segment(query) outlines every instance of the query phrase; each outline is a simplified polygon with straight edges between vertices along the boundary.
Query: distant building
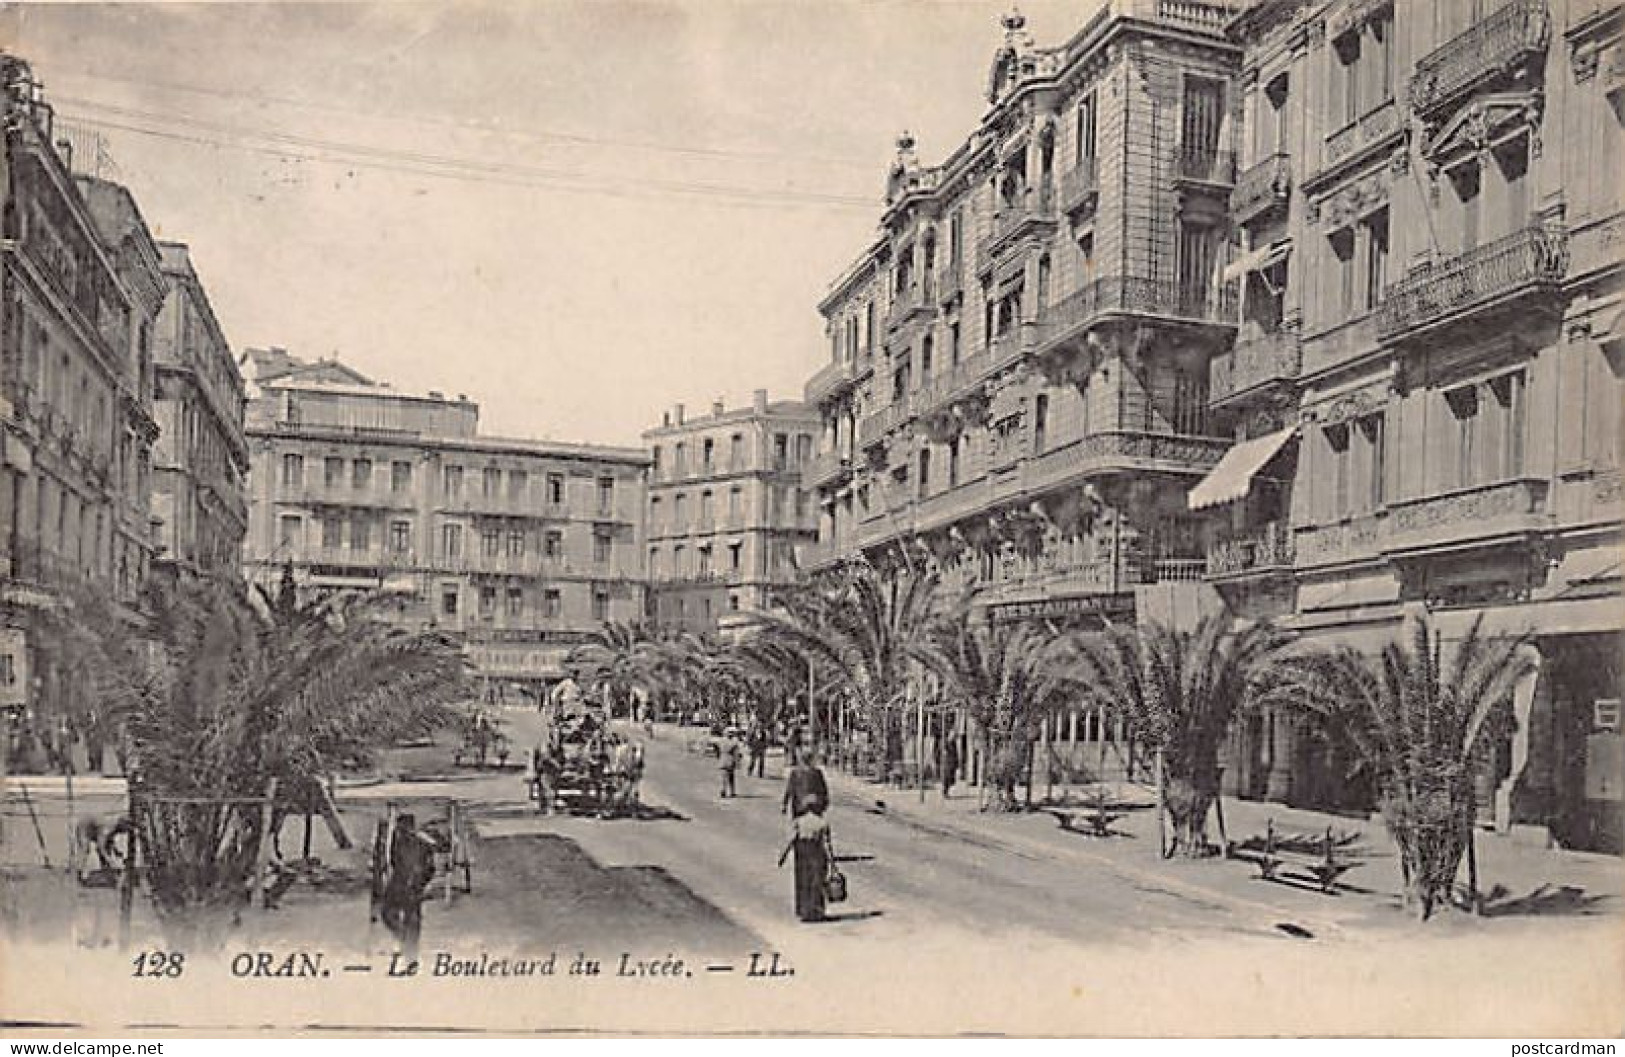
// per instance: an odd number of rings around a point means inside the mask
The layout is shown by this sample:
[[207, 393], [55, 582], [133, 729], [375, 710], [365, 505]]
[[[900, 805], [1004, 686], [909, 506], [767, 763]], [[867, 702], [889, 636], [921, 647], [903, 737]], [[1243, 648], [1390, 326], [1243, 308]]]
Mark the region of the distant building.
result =
[[815, 539], [816, 523], [812, 500], [802, 486], [802, 475], [811, 460], [819, 422], [816, 410], [796, 401], [769, 402], [766, 390], [757, 390], [749, 407], [727, 410], [719, 400], [706, 416], [688, 418], [682, 404], [664, 416], [661, 425], [642, 434], [652, 460], [646, 514], [651, 620], [659, 626], [705, 632], [742, 628], [763, 607], [773, 586], [795, 582], [803, 550]]
[[156, 452], [152, 507], [159, 522], [159, 562], [179, 572], [213, 574], [231, 573], [238, 569], [247, 522], [245, 481], [249, 458], [243, 431], [245, 390], [237, 365], [185, 245], [164, 241], [159, 244], [168, 291], [154, 329], [153, 350], [156, 370], [155, 411], [161, 430]]
[[252, 455], [250, 526], [243, 565], [251, 581], [274, 594], [288, 569], [303, 596], [355, 587], [398, 592], [397, 618], [414, 626], [440, 628], [463, 635], [479, 673], [492, 682], [542, 683], [560, 677], [566, 653], [609, 621], [634, 622], [644, 614], [641, 517], [647, 457], [636, 449], [490, 437], [478, 433], [479, 407], [465, 398], [401, 393], [333, 360], [303, 361], [281, 349], [249, 349], [242, 358], [251, 396], [247, 428]]

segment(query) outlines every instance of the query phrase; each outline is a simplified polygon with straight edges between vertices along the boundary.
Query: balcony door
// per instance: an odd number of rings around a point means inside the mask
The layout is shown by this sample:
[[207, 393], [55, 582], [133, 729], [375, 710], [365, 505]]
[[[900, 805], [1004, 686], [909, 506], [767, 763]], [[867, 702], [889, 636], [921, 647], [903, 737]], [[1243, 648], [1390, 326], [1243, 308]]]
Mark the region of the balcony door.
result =
[[1213, 80], [1192, 77], [1185, 80], [1182, 112], [1181, 149], [1187, 159], [1213, 159], [1218, 151], [1223, 112], [1223, 83]]

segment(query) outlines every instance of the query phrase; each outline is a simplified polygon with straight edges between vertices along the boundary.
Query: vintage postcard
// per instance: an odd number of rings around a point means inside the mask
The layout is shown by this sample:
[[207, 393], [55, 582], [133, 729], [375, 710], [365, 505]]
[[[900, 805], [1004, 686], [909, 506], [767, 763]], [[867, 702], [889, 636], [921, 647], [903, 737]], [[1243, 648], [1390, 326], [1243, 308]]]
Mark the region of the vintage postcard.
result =
[[361, 0], [352, 3], [18, 4], [0, 10], [0, 1005], [8, 1033], [400, 1032], [1108, 1036], [1615, 1036], [1625, 1024], [1622, 457], [1625, 453], [1625, 4], [1595, 0], [862, 0]]

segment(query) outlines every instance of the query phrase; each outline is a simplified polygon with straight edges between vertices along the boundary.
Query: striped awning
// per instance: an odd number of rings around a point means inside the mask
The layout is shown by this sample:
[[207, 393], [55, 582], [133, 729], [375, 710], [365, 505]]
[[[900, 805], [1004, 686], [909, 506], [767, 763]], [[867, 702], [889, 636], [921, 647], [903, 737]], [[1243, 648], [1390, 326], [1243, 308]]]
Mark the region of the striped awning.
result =
[[1221, 274], [1222, 281], [1227, 283], [1243, 277], [1249, 273], [1268, 269], [1286, 258], [1290, 253], [1292, 248], [1290, 240], [1277, 240], [1242, 255], [1226, 265]]
[[1239, 443], [1228, 450], [1211, 472], [1192, 488], [1188, 496], [1188, 509], [1193, 511], [1235, 501], [1248, 495], [1254, 476], [1299, 432], [1296, 425], [1277, 432]]

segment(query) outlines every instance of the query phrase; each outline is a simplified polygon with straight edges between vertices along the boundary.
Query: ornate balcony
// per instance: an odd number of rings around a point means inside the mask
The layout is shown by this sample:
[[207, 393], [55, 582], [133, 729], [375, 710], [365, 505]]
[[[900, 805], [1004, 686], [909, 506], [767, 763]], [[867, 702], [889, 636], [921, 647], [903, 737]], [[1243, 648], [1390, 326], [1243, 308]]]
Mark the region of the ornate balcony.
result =
[[1403, 116], [1393, 100], [1388, 100], [1328, 136], [1325, 142], [1325, 162], [1322, 172], [1329, 171], [1369, 149], [1398, 135], [1403, 127]]
[[1550, 21], [1545, 0], [1513, 0], [1419, 60], [1409, 86], [1409, 101], [1419, 116], [1430, 120], [1484, 81], [1519, 70], [1526, 61], [1545, 53]]
[[1111, 276], [1094, 281], [1046, 309], [1039, 323], [1036, 351], [1041, 353], [1081, 336], [1098, 323], [1115, 316], [1147, 316], [1179, 321], [1233, 326], [1237, 312], [1236, 289], [1232, 284], [1215, 290], [1208, 287], [1186, 287], [1171, 281], [1122, 276]]
[[1568, 264], [1567, 235], [1564, 229], [1533, 226], [1463, 254], [1414, 271], [1390, 289], [1375, 318], [1379, 338], [1411, 337], [1429, 332], [1438, 326], [1472, 317], [1526, 295], [1554, 292], [1565, 276]]
[[1294, 538], [1290, 525], [1283, 521], [1271, 521], [1260, 527], [1244, 534], [1212, 542], [1208, 547], [1205, 566], [1205, 576], [1212, 580], [1229, 580], [1252, 576], [1290, 572], [1294, 561]]
[[1095, 157], [1083, 157], [1074, 167], [1063, 174], [1060, 181], [1059, 194], [1060, 209], [1070, 216], [1093, 211], [1098, 203], [1099, 189], [1097, 161]]
[[916, 319], [927, 317], [935, 312], [937, 306], [929, 284], [915, 283], [896, 295], [887, 318], [887, 330], [895, 330]]
[[858, 438], [861, 446], [868, 447], [878, 444], [890, 433], [894, 431], [913, 415], [911, 399], [905, 394], [901, 399], [862, 418], [858, 424]]
[[1305, 526], [1297, 530], [1294, 546], [1297, 567], [1302, 568], [1377, 559], [1385, 514], [1378, 512], [1324, 524]]
[[814, 456], [808, 465], [804, 478], [806, 484], [814, 488], [835, 486], [843, 482], [850, 473], [850, 460], [840, 452], [831, 450], [820, 452]]
[[1210, 362], [1209, 400], [1212, 405], [1219, 406], [1235, 397], [1249, 393], [1271, 383], [1294, 379], [1300, 374], [1302, 352], [1300, 334], [1295, 330], [1279, 330], [1271, 332], [1255, 332], [1246, 336], [1239, 336], [1232, 350], [1217, 356]]
[[1181, 434], [1128, 431], [1092, 433], [1069, 444], [1046, 451], [1029, 460], [1024, 467], [1023, 483], [1026, 493], [1036, 494], [1082, 477], [1122, 473], [1167, 473], [1201, 475], [1211, 470], [1233, 442], [1229, 439]]
[[848, 389], [854, 380], [855, 374], [853, 364], [849, 361], [827, 364], [816, 373], [804, 386], [804, 400], [810, 404], [816, 404], [840, 394]]
[[1053, 197], [1048, 187], [1025, 189], [1023, 202], [1013, 204], [1005, 204], [994, 214], [988, 234], [980, 243], [979, 255], [984, 266], [990, 265], [999, 252], [1030, 233], [1046, 233], [1056, 225]]
[[1398, 559], [1483, 545], [1490, 542], [1525, 539], [1540, 529], [1546, 521], [1547, 481], [1534, 478], [1517, 478], [1490, 484], [1477, 485], [1443, 494], [1390, 504], [1382, 548], [1385, 554]]
[[1176, 153], [1175, 164], [1175, 179], [1177, 183], [1216, 186], [1229, 186], [1234, 184], [1236, 175], [1235, 156], [1233, 152], [1220, 150], [1209, 146], [1193, 146], [1181, 145]]
[[962, 262], [948, 261], [940, 271], [937, 294], [937, 302], [945, 305], [954, 300], [963, 290], [963, 266]]
[[1277, 152], [1250, 167], [1240, 175], [1231, 193], [1229, 203], [1232, 220], [1239, 225], [1246, 225], [1285, 208], [1289, 202], [1292, 178], [1292, 160], [1289, 154]]

